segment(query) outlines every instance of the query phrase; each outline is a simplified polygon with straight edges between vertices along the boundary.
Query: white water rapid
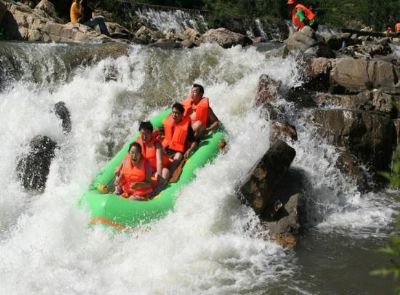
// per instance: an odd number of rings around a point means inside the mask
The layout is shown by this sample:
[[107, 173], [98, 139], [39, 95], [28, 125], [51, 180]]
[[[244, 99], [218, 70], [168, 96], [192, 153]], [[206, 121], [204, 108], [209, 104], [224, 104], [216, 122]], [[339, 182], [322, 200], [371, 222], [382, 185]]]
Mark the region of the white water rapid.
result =
[[[293, 252], [260, 238], [258, 221], [252, 210], [240, 203], [236, 191], [269, 147], [268, 137], [271, 126], [263, 110], [253, 106], [259, 76], [265, 72], [288, 87], [301, 83], [292, 58], [283, 59], [272, 51], [259, 53], [254, 47], [223, 49], [215, 45], [203, 45], [198, 48], [168, 51], [132, 45], [128, 56], [104, 60], [92, 65], [83, 65], [67, 71], [68, 66], [57, 66], [56, 58], [66, 45], [39, 45], [30, 45], [33, 56], [49, 56], [25, 61], [22, 78], [8, 81], [8, 85], [0, 94], [0, 294], [270, 294], [269, 290], [274, 287], [276, 294], [311, 294], [306, 289], [291, 285], [291, 279], [302, 270]], [[99, 169], [137, 129], [139, 121], [146, 119], [185, 96], [194, 81], [202, 84], [215, 112], [226, 128], [228, 135], [228, 150], [212, 163], [197, 171], [197, 178], [180, 192], [175, 211], [141, 231], [132, 234], [114, 233], [101, 227], [88, 228], [88, 213], [77, 206], [79, 198]], [[292, 113], [300, 141], [292, 143], [297, 155], [291, 167], [305, 171], [310, 187], [305, 193], [308, 200], [308, 212], [313, 219], [312, 224], [317, 231], [332, 233], [356, 239], [385, 236], [384, 228], [391, 223], [396, 203], [386, 194], [361, 195], [355, 188], [334, 166], [335, 153], [332, 147], [325, 145], [305, 123], [298, 119], [291, 105], [281, 100]], [[33, 195], [23, 190], [16, 179], [15, 168], [18, 155], [27, 150], [30, 139], [39, 134], [47, 135], [56, 140], [60, 146], [52, 163], [45, 191], [39, 195]], [[60, 122], [50, 110], [60, 100], [65, 102], [72, 115], [72, 133], [63, 136]], [[32, 82], [30, 69], [34, 65], [42, 69], [40, 83]], [[276, 287], [277, 282], [286, 282], [286, 287]], [[56, 71], [58, 79], [51, 79]]]

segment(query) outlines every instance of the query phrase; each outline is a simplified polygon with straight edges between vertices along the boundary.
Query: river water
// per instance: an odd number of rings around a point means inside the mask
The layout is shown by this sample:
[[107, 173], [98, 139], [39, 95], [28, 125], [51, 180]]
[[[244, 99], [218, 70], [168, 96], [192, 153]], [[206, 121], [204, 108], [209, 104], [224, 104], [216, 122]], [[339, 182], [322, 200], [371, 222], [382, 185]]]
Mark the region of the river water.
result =
[[[295, 108], [281, 97], [280, 102], [297, 128], [299, 141], [291, 143], [297, 154], [291, 168], [302, 173], [307, 180], [305, 192], [309, 224], [296, 249], [284, 249], [273, 242], [259, 238], [260, 225], [252, 210], [239, 202], [237, 190], [269, 147], [270, 123], [263, 109], [253, 106], [259, 76], [264, 73], [283, 82], [285, 89], [302, 84], [293, 58], [282, 59], [279, 48], [273, 44], [260, 52], [254, 47], [225, 49], [209, 44], [192, 49], [166, 50], [132, 45], [127, 56], [95, 62], [76, 62], [83, 47], [64, 44], [35, 44], [2, 42], [0, 46], [1, 69], [0, 74], [0, 139], [0, 294], [393, 294], [392, 280], [369, 276], [369, 271], [388, 264], [388, 258], [376, 251], [387, 242], [398, 205], [398, 192], [360, 193], [333, 165], [337, 156], [334, 149], [319, 139], [314, 130], [303, 121]], [[133, 234], [115, 233], [101, 227], [88, 228], [88, 213], [76, 206], [80, 197], [96, 173], [137, 129], [139, 122], [150, 117], [187, 94], [193, 81], [202, 84], [215, 112], [226, 128], [229, 149], [212, 163], [196, 171], [197, 179], [182, 189], [174, 211], [145, 230], [139, 230]], [[39, 134], [47, 135], [59, 142], [59, 148], [52, 163], [46, 189], [43, 194], [37, 195], [24, 191], [16, 180], [15, 169], [18, 156], [27, 151], [30, 139]], [[51, 110], [54, 104], [63, 100], [71, 112], [72, 132], [68, 136], [62, 133], [61, 124]]]

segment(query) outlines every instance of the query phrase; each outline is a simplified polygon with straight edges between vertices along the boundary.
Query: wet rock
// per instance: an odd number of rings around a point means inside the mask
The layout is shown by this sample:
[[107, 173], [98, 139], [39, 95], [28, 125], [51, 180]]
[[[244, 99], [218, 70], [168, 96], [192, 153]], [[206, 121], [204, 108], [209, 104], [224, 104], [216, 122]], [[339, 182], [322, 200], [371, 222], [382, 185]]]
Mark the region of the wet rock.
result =
[[347, 175], [353, 180], [359, 191], [363, 192], [367, 192], [375, 189], [376, 187], [373, 181], [372, 176], [365, 167], [354, 155], [347, 151], [341, 151], [337, 160], [336, 165], [341, 171]]
[[333, 50], [338, 50], [347, 46], [352, 45], [357, 41], [353, 39], [351, 39], [351, 34], [349, 33], [339, 33], [335, 34], [324, 34], [323, 37], [327, 46], [328, 46]]
[[164, 37], [163, 34], [158, 31], [154, 30], [151, 29], [145, 26], [142, 26], [134, 35], [136, 43], [137, 42], [143, 44], [148, 44], [156, 42], [157, 40], [162, 38]]
[[390, 38], [384, 38], [379, 40], [364, 42], [362, 44], [358, 44], [345, 47], [339, 50], [340, 53], [349, 56], [357, 58], [361, 57], [368, 58], [372, 58], [379, 55], [384, 56], [392, 53], [392, 50], [390, 46]]
[[357, 111], [334, 109], [328, 110], [314, 110], [312, 118], [318, 128], [321, 135], [326, 139], [328, 143], [341, 147], [345, 147], [350, 153], [360, 160], [374, 171], [380, 171], [388, 169], [390, 163], [392, 150], [396, 140], [395, 130], [392, 121], [388, 115], [379, 114], [366, 111]]
[[270, 142], [276, 142], [277, 140], [288, 141], [296, 141], [297, 139], [297, 132], [295, 126], [292, 125], [287, 122], [283, 122], [275, 121], [272, 124], [271, 129]]
[[173, 49], [180, 48], [182, 47], [181, 43], [170, 40], [164, 39], [160, 39], [150, 45], [152, 47], [156, 47], [166, 49]]
[[276, 188], [285, 175], [296, 154], [295, 150], [283, 141], [277, 140], [270, 148], [260, 161], [254, 170], [249, 179], [240, 189], [243, 195], [249, 204], [258, 214], [262, 215], [264, 210], [273, 202], [274, 192]]
[[57, 102], [54, 107], [55, 114], [61, 121], [63, 132], [65, 134], [67, 134], [71, 132], [72, 126], [70, 115], [70, 113], [64, 102], [60, 101], [61, 102]]
[[400, 86], [399, 79], [400, 69], [397, 67], [387, 62], [379, 60], [370, 61], [365, 59], [339, 58], [334, 61], [330, 76], [333, 93], [354, 92], [359, 92], [364, 90], [376, 88], [377, 89], [381, 89], [388, 93], [400, 93]]
[[310, 27], [306, 26], [304, 28], [294, 33], [287, 38], [284, 42], [286, 46], [289, 51], [296, 50], [300, 50], [304, 51], [308, 49], [317, 44], [317, 39], [316, 41], [315, 33]]
[[332, 68], [332, 61], [327, 58], [320, 57], [318, 58], [312, 58], [305, 61], [306, 65], [304, 73], [305, 77], [304, 78], [305, 82], [304, 87], [309, 90], [316, 91], [327, 91], [330, 87], [330, 82], [329, 78], [330, 76], [330, 72]]
[[26, 190], [34, 191], [39, 192], [43, 192], [45, 188], [47, 177], [49, 173], [49, 169], [51, 162], [55, 155], [55, 150], [57, 145], [55, 141], [50, 138], [46, 136], [39, 135], [31, 140], [29, 153], [18, 160], [16, 171], [22, 185]]
[[257, 90], [256, 99], [256, 105], [261, 105], [263, 104], [272, 102], [276, 100], [280, 88], [282, 84], [282, 82], [281, 81], [277, 81], [273, 79], [269, 76], [265, 74], [262, 74], [259, 79]]
[[292, 195], [286, 203], [287, 204], [277, 203], [276, 206], [276, 211], [274, 215], [275, 221], [261, 221], [264, 230], [268, 232], [268, 234], [271, 239], [276, 241], [280, 244], [287, 247], [294, 247], [297, 243], [297, 238], [300, 233], [302, 225], [300, 216], [302, 211], [304, 211], [304, 202], [302, 194], [298, 194]]
[[238, 45], [244, 46], [251, 45], [252, 43], [251, 39], [246, 36], [242, 34], [230, 31], [224, 28], [220, 28], [216, 29], [211, 29], [204, 33], [201, 38], [201, 41], [205, 43], [209, 43], [214, 42], [218, 43], [221, 47], [225, 48], [229, 48], [233, 46]]
[[[51, 162], [55, 155], [55, 151], [57, 147], [57, 142], [45, 135], [38, 135], [32, 139], [29, 145], [29, 150], [27, 154], [21, 155], [17, 161], [16, 174], [19, 179], [21, 184], [26, 190], [40, 193], [44, 191], [47, 179], [50, 169]], [[54, 109], [55, 114], [61, 121], [62, 128], [65, 135], [71, 132], [71, 124], [70, 113], [64, 102], [61, 101], [55, 104]]]

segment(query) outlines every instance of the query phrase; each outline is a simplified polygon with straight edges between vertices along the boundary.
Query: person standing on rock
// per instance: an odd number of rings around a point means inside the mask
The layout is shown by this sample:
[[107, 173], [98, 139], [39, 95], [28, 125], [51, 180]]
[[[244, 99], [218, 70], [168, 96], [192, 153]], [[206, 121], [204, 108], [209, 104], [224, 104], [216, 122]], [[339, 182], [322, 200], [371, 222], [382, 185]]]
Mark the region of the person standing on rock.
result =
[[110, 34], [105, 23], [103, 16], [93, 16], [93, 10], [88, 4], [87, 0], [74, 0], [71, 6], [70, 11], [70, 15], [71, 23], [75, 24], [78, 23], [83, 24], [92, 28], [94, 28], [98, 25], [102, 34], [109, 36]]
[[318, 26], [316, 22], [316, 17], [314, 13], [309, 9], [307, 7], [300, 3], [299, 4], [297, 0], [288, 0], [287, 5], [288, 5], [290, 10], [291, 10], [292, 21], [293, 25], [297, 31], [301, 29], [305, 26], [309, 26], [313, 29], [316, 30]]

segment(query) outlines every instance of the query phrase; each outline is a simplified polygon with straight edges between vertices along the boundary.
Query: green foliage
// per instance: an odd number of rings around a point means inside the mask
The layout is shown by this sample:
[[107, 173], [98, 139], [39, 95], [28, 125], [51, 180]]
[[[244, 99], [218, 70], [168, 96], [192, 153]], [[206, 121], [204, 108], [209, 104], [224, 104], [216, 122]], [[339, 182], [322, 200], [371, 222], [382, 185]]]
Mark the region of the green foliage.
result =
[[398, 189], [400, 188], [400, 145], [398, 145], [392, 157], [391, 171], [389, 172], [382, 172], [381, 175], [388, 179], [390, 184], [393, 188]]
[[[380, 252], [389, 255], [390, 259], [390, 266], [385, 267], [371, 271], [371, 275], [387, 277], [388, 276], [392, 276], [394, 280], [396, 280], [398, 287], [396, 289], [396, 294], [400, 294], [400, 236], [398, 235], [393, 235], [390, 240], [389, 245], [384, 248], [380, 249]], [[399, 222], [396, 227], [398, 228], [400, 227]]]
[[[189, 0], [99, 0], [98, 4], [107, 10], [112, 11], [118, 7], [120, 7], [119, 3], [142, 4], [162, 5], [183, 8], [206, 10], [210, 27], [222, 26], [227, 23], [241, 20], [245, 22], [254, 20], [254, 18], [281, 19], [289, 19], [290, 17], [287, 5], [287, 0], [199, 0], [195, 1]], [[320, 24], [324, 24], [355, 29], [359, 29], [365, 26], [371, 26], [377, 31], [382, 31], [387, 25], [394, 27], [395, 23], [399, 21], [400, 1], [396, 0], [375, 1], [367, 0], [303, 0], [302, 3], [306, 5], [313, 4], [316, 9], [317, 19]]]

